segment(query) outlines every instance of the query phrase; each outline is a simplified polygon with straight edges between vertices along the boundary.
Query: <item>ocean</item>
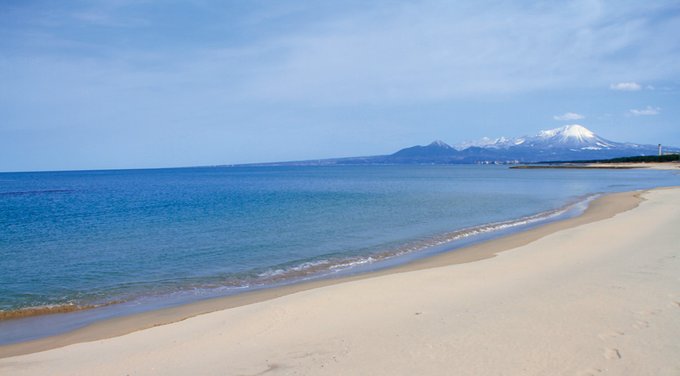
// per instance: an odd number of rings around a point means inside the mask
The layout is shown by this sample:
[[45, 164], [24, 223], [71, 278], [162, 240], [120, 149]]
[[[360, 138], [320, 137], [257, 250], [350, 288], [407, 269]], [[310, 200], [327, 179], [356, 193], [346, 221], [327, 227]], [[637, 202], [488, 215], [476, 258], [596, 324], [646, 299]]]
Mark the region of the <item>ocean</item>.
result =
[[327, 278], [378, 269], [579, 213], [594, 196], [603, 193], [676, 185], [680, 182], [678, 172], [646, 170], [516, 170], [501, 166], [454, 165], [450, 166], [414, 166], [232, 167], [17, 173], [0, 173], [0, 314], [9, 317], [26, 317], [55, 309], [72, 310], [101, 307], [77, 312], [0, 321], [0, 343], [10, 343], [65, 331], [103, 318], [315, 278]]

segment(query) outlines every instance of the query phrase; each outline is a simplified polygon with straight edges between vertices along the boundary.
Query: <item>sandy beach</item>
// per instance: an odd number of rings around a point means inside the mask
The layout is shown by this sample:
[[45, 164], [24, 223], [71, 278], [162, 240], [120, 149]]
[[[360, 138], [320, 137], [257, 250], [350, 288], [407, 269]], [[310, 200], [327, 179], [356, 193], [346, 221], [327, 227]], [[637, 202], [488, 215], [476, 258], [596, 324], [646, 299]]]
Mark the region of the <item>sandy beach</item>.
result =
[[232, 299], [212, 301], [111, 322], [105, 322], [59, 338], [0, 348], [0, 373], [10, 375], [143, 375], [150, 374], [253, 375], [268, 374], [391, 375], [680, 375], [680, 255], [680, 188], [609, 195], [595, 202], [584, 215], [382, 272], [338, 281], [325, 281]]
[[606, 168], [608, 167], [629, 168], [644, 168], [662, 170], [676, 170], [680, 168], [680, 162], [667, 162], [663, 163], [655, 162], [649, 162], [645, 163], [643, 162], [641, 163], [611, 163], [607, 164], [589, 163], [585, 165], [592, 167]]
[[662, 163], [658, 162], [638, 162], [636, 163], [566, 163], [544, 164], [520, 165], [509, 167], [512, 169], [600, 169], [604, 170], [611, 169], [644, 169], [667, 170], [676, 170], [680, 168], [680, 162], [666, 162]]

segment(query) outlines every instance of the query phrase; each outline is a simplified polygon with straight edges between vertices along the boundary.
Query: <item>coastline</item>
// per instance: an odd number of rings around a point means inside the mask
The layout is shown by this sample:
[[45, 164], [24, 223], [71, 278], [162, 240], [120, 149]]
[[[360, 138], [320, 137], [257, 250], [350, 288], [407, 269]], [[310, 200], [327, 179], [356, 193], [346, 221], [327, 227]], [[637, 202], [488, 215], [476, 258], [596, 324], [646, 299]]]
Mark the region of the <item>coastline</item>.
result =
[[667, 170], [676, 170], [680, 169], [680, 162], [638, 162], [634, 163], [630, 162], [602, 163], [581, 163], [567, 162], [569, 163], [541, 164], [523, 165], [511, 166], [510, 169], [593, 169], [597, 170], [618, 169], [644, 169]]
[[300, 292], [352, 281], [367, 279], [392, 274], [473, 262], [494, 257], [501, 252], [527, 244], [555, 232], [612, 217], [617, 214], [635, 208], [641, 202], [640, 191], [609, 194], [596, 198], [581, 215], [543, 224], [536, 227], [467, 246], [451, 251], [417, 259], [408, 263], [374, 271], [359, 274], [321, 279], [241, 293], [236, 295], [213, 298], [177, 306], [98, 321], [87, 326], [65, 333], [39, 339], [0, 346], [0, 358], [32, 353], [56, 348], [82, 342], [86, 342], [115, 337], [142, 330], [185, 320], [189, 318], [204, 314], [266, 301]]
[[[99, 327], [103, 339], [18, 356], [0, 359], [0, 372], [17, 375], [128, 374], [330, 374], [423, 374], [588, 375], [607, 374], [628, 375], [676, 375], [680, 369], [680, 342], [678, 272], [680, 265], [680, 235], [675, 228], [680, 221], [680, 186], [602, 196], [585, 215], [485, 243], [476, 245], [486, 252], [469, 259], [452, 251], [461, 263], [439, 257], [423, 260], [412, 268], [396, 268], [381, 274], [334, 283], [208, 313], [111, 338], [111, 325]], [[167, 310], [147, 317], [151, 326], [172, 315]]]
[[[206, 296], [194, 298], [189, 295], [180, 295], [170, 299], [165, 295], [147, 296], [154, 301], [134, 300], [112, 300], [101, 303], [80, 305], [72, 304], [39, 306], [11, 311], [0, 311], [0, 332], [6, 331], [0, 336], [0, 347], [62, 335], [93, 324], [99, 321], [107, 321], [115, 318], [191, 304], [200, 301], [231, 297], [235, 295], [328, 279], [335, 280], [385, 271], [423, 259], [454, 251], [491, 240], [505, 237], [553, 222], [560, 221], [580, 215], [586, 210], [592, 201], [604, 193], [596, 193], [576, 197], [559, 207], [511, 219], [481, 224], [441, 233], [425, 238], [411, 241], [381, 252], [365, 255], [318, 262], [305, 262], [289, 269], [287, 274], [282, 268], [273, 273], [269, 283], [256, 284], [235, 288], [227, 293], [212, 293], [208, 290]], [[48, 332], [44, 329], [49, 324]], [[31, 327], [40, 328], [34, 331]]]

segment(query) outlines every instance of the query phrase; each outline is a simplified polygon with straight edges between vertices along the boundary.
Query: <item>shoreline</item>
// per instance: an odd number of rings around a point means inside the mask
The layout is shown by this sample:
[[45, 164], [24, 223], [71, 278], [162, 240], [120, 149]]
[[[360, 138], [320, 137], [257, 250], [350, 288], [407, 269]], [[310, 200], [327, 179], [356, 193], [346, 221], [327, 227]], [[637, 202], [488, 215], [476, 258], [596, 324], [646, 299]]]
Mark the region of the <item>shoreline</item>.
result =
[[555, 232], [608, 218], [637, 207], [642, 200], [641, 195], [645, 190], [607, 194], [597, 198], [591, 202], [583, 213], [577, 216], [547, 223], [518, 232], [484, 241], [450, 251], [414, 260], [409, 263], [356, 275], [326, 278], [242, 293], [234, 295], [207, 299], [178, 306], [97, 321], [84, 327], [65, 333], [39, 339], [0, 346], [0, 359], [18, 355], [28, 354], [61, 347], [77, 343], [87, 342], [116, 337], [154, 327], [170, 324], [208, 313], [244, 306], [323, 287], [388, 275], [473, 262], [495, 257], [499, 253], [525, 245]]
[[[126, 312], [124, 308], [109, 316], [105, 314], [103, 318], [91, 320], [75, 328], [87, 326], [97, 321], [189, 304], [204, 300], [223, 298], [245, 293], [326, 279], [335, 279], [370, 273], [389, 269], [441, 254], [458, 250], [472, 245], [507, 236], [553, 222], [560, 221], [582, 215], [592, 201], [606, 193], [594, 193], [577, 197], [556, 208], [546, 210], [533, 214], [528, 214], [520, 217], [475, 225], [433, 235], [417, 240], [408, 241], [398, 246], [382, 251], [365, 255], [323, 260], [317, 264], [316, 261], [301, 261], [288, 270], [278, 269], [275, 276], [264, 282], [255, 281], [241, 285], [224, 285], [233, 287], [233, 291], [226, 293], [211, 293], [208, 287], [206, 297], [179, 299], [170, 303], [163, 301], [164, 295], [150, 295], [145, 298], [160, 298], [160, 305], [151, 305], [138, 311]], [[135, 305], [144, 300], [143, 296], [138, 300], [109, 300], [97, 303], [76, 304], [72, 303], [28, 307], [15, 310], [0, 311], [0, 331], [4, 323], [13, 322], [25, 319], [39, 319], [54, 315], [85, 312], [131, 304]], [[63, 334], [65, 331], [52, 334], [40, 335], [38, 339]], [[27, 341], [5, 342], [0, 336], [0, 346]]]
[[535, 164], [525, 164], [508, 167], [511, 169], [592, 169], [596, 170], [619, 169], [643, 169], [666, 170], [676, 170], [680, 169], [680, 162], [611, 162], [603, 163], [585, 162], [581, 163], [575, 162], [559, 162], [555, 163]]

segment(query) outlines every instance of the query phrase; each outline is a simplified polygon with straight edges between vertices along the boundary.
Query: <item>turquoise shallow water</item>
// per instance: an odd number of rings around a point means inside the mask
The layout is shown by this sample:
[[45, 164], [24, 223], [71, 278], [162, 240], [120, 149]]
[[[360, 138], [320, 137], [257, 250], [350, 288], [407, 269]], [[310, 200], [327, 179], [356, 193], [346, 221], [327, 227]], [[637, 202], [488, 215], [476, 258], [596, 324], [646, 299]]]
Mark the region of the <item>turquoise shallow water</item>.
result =
[[164, 296], [218, 294], [350, 270], [357, 265], [368, 265], [397, 254], [421, 251], [429, 246], [456, 239], [462, 230], [543, 213], [534, 220], [549, 216], [551, 211], [595, 193], [629, 190], [679, 184], [680, 176], [671, 172], [640, 170], [513, 170], [500, 166], [462, 166], [241, 167], [105, 171], [19, 173], [0, 173], [0, 310], [11, 311], [54, 305], [97, 305], [115, 301], [135, 302], [151, 297], [162, 300]]

